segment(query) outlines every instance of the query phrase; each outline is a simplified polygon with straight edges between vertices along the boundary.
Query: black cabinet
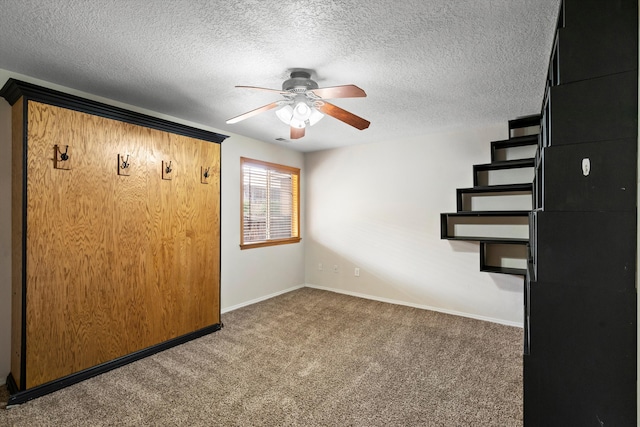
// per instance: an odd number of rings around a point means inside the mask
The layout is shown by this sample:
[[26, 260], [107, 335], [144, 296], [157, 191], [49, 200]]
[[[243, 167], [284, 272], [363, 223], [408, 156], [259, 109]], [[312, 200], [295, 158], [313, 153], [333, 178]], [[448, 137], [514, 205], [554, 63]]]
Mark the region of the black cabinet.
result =
[[[636, 169], [637, 141], [634, 137], [617, 140], [554, 146], [545, 148], [542, 168], [543, 174], [542, 181], [550, 184], [544, 188], [542, 204], [545, 211], [620, 211], [635, 212], [637, 193]], [[585, 158], [589, 165], [588, 174], [583, 173], [583, 162]]]
[[550, 110], [551, 132], [549, 145], [567, 144], [628, 138], [636, 137], [638, 126], [637, 92], [638, 78], [636, 70], [617, 74], [550, 87]]
[[582, 287], [579, 282], [538, 282], [531, 283], [530, 306], [530, 354], [524, 358], [525, 380], [524, 400], [525, 426], [635, 426], [636, 404], [636, 380], [635, 376], [636, 356], [636, 325], [628, 319], [635, 317], [636, 292], [619, 292], [605, 291], [601, 288]]
[[638, 38], [634, 28], [638, 19], [637, 2], [622, 0], [565, 0], [563, 13], [557, 35], [557, 55], [558, 83], [563, 84], [637, 69]]
[[558, 28], [550, 61], [548, 81], [542, 109], [540, 149], [536, 157], [534, 187], [534, 210], [530, 216], [529, 261], [525, 285], [524, 378], [524, 425], [528, 427], [547, 426], [635, 426], [637, 399], [637, 222], [638, 126], [638, 0], [564, 0], [560, 10]]
[[537, 234], [535, 238], [537, 251], [536, 255], [537, 281], [552, 281], [561, 283], [563, 287], [578, 285], [585, 288], [600, 288], [614, 292], [635, 292], [636, 240], [636, 212], [550, 212], [546, 211], [536, 213]]

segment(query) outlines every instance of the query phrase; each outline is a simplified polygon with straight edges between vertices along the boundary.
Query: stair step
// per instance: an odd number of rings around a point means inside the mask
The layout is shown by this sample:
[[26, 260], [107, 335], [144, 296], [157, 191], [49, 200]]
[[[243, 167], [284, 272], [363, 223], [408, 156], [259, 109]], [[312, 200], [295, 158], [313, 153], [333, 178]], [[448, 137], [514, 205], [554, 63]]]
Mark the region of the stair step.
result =
[[500, 161], [484, 164], [477, 164], [473, 166], [473, 172], [474, 186], [480, 186], [522, 183], [532, 183], [535, 173], [535, 158], [528, 158], [523, 159]]
[[512, 184], [488, 186], [478, 186], [470, 188], [456, 189], [457, 209], [458, 212], [472, 212], [503, 211], [530, 211], [533, 207], [533, 184], [529, 183], [522, 184]]
[[533, 187], [533, 183], [520, 183], [516, 184], [504, 184], [500, 185], [478, 186], [457, 189], [458, 192], [471, 193], [478, 193], [493, 192], [497, 193], [502, 192], [517, 191], [521, 191], [532, 190]]
[[489, 241], [482, 241], [480, 244], [480, 271], [506, 274], [527, 275], [528, 253], [528, 247], [527, 243], [517, 242]]
[[522, 136], [503, 140], [491, 141], [491, 147], [502, 148], [519, 146], [532, 145], [537, 145], [538, 141], [538, 135], [528, 135]]
[[509, 136], [510, 138], [523, 136], [526, 135], [540, 134], [541, 116], [540, 114], [535, 115], [525, 116], [514, 120], [510, 120], [508, 124], [509, 128]]
[[441, 213], [441, 239], [450, 240], [483, 241], [526, 243], [529, 238], [529, 211], [475, 211], [471, 212]]
[[500, 267], [485, 266], [485, 267], [480, 269], [480, 271], [485, 272], [505, 274], [516, 275], [526, 276], [527, 269]]
[[491, 162], [526, 159], [531, 158], [535, 158], [538, 147], [538, 141], [539, 135], [536, 134], [511, 138], [506, 140], [492, 141], [491, 144]]

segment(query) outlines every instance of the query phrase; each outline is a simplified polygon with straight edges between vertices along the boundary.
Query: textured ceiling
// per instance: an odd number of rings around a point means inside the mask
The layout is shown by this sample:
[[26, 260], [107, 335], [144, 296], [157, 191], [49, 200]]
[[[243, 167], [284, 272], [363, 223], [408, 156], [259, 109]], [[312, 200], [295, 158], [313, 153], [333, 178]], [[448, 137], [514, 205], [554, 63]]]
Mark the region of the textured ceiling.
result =
[[[559, 0], [305, 0], [217, 0], [93, 0], [3, 0], [0, 4], [0, 68], [33, 77], [230, 132], [304, 151], [394, 139], [498, 122], [538, 112], [540, 108]], [[277, 143], [276, 138], [289, 138], [289, 130], [271, 111], [230, 126], [225, 123], [227, 119], [282, 98], [278, 94], [233, 88], [238, 84], [280, 89], [291, 68], [313, 69], [320, 87], [355, 84], [367, 91], [368, 98], [338, 99], [331, 102], [371, 121], [369, 129], [360, 131], [328, 116], [307, 131], [304, 139]]]

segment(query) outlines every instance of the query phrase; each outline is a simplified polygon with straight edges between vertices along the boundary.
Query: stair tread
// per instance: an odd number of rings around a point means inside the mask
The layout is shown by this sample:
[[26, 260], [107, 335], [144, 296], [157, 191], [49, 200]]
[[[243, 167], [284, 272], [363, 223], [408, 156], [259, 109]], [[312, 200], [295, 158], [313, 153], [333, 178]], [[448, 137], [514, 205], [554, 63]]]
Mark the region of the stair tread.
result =
[[504, 243], [524, 243], [522, 244], [528, 243], [528, 239], [512, 238], [503, 238], [489, 237], [485, 238], [476, 236], [456, 236], [452, 237], [441, 237], [441, 240], [449, 240], [472, 241], [481, 242]]
[[500, 267], [486, 266], [482, 268], [481, 267], [480, 271], [485, 272], [490, 272], [504, 274], [509, 274], [520, 275], [525, 276], [527, 273], [527, 269], [512, 268], [506, 267]]
[[516, 211], [461, 211], [450, 213], [443, 213], [443, 215], [454, 216], [528, 216], [531, 211], [529, 210], [518, 210]]
[[503, 140], [491, 141], [491, 145], [495, 148], [497, 146], [511, 147], [515, 146], [534, 145], [538, 143], [538, 139], [539, 135], [535, 134], [536, 135], [531, 135], [515, 137]]
[[510, 120], [508, 122], [509, 129], [515, 129], [532, 126], [538, 125], [540, 124], [541, 116], [540, 114], [532, 114], [534, 115], [525, 116]]
[[[510, 241], [507, 243], [519, 244], [527, 246], [529, 244], [529, 240], [528, 239], [524, 239], [522, 240], [516, 240]], [[492, 240], [492, 238], [488, 238], [483, 240], [483, 243], [490, 244], [500, 244], [505, 242], [498, 240]]]
[[519, 183], [515, 184], [504, 184], [484, 186], [477, 186], [466, 188], [461, 188], [457, 189], [457, 192], [471, 193], [492, 192], [524, 191], [530, 190], [533, 191], [533, 183]]
[[525, 167], [535, 167], [536, 158], [531, 158], [510, 160], [496, 161], [489, 163], [479, 164], [473, 165], [474, 169], [479, 170], [505, 169]]

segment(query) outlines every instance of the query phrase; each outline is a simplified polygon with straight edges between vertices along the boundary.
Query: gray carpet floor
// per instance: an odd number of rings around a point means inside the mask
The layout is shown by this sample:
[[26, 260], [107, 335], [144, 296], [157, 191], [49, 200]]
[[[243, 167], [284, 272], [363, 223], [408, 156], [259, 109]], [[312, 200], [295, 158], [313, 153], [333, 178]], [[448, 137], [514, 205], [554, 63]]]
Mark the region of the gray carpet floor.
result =
[[522, 329], [413, 308], [372, 301], [309, 288], [303, 288], [274, 298], [224, 314], [222, 330], [23, 404], [0, 410], [0, 425], [23, 426], [497, 426], [522, 426]]

